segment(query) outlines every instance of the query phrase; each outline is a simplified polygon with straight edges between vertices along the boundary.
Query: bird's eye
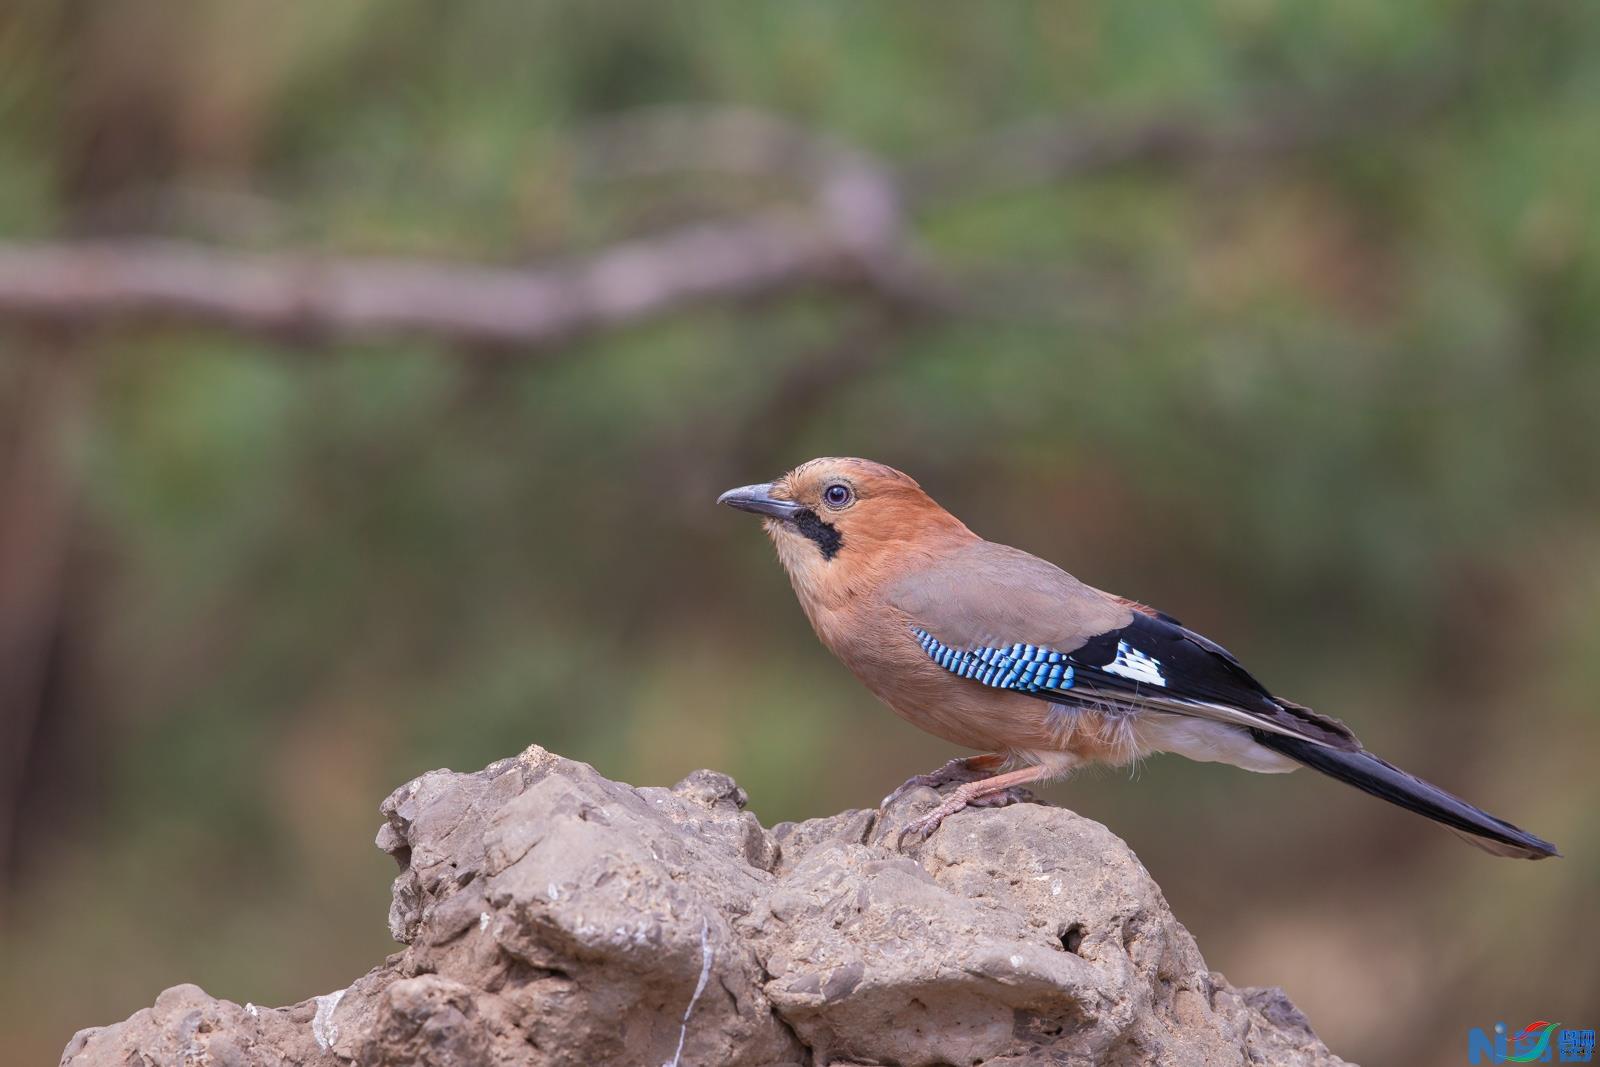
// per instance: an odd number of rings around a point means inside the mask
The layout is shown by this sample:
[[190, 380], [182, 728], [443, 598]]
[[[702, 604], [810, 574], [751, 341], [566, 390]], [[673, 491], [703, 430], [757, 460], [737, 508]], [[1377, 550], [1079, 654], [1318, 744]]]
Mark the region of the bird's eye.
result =
[[853, 493], [848, 485], [841, 483], [830, 484], [824, 491], [823, 496], [824, 503], [831, 508], [838, 509], [845, 507], [853, 501]]

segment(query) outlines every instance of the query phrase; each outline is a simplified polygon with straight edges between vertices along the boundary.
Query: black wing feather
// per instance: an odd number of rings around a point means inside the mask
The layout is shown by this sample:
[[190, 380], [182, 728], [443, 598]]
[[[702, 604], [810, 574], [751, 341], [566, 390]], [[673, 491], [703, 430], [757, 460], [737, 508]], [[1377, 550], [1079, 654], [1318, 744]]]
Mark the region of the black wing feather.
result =
[[[1075, 665], [1105, 687], [1139, 693], [1156, 692], [1170, 697], [1227, 704], [1246, 710], [1268, 712], [1276, 706], [1269, 692], [1223, 648], [1175, 623], [1136, 612], [1132, 622], [1123, 627], [1098, 635], [1070, 654]], [[1163, 679], [1162, 685], [1119, 674], [1113, 668], [1123, 645], [1153, 660]]]
[[[1136, 698], [1157, 695], [1172, 699], [1225, 705], [1245, 711], [1321, 743], [1344, 749], [1360, 748], [1350, 731], [1341, 722], [1275, 698], [1226, 648], [1164, 616], [1154, 617], [1137, 611], [1129, 625], [1096, 636], [1070, 654], [1081, 682], [1095, 689], [1126, 693]], [[1156, 662], [1164, 684], [1127, 676], [1114, 670], [1123, 645]]]

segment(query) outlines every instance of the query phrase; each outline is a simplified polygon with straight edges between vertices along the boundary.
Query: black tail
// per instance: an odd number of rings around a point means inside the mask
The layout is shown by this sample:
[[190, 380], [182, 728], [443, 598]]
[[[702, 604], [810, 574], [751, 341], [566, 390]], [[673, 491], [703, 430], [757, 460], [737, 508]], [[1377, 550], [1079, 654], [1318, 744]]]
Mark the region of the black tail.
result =
[[1469, 842], [1496, 855], [1518, 858], [1537, 859], [1560, 855], [1554, 845], [1489, 814], [1446, 791], [1413, 776], [1366, 751], [1343, 751], [1274, 732], [1251, 730], [1256, 742], [1336, 779], [1459, 831]]

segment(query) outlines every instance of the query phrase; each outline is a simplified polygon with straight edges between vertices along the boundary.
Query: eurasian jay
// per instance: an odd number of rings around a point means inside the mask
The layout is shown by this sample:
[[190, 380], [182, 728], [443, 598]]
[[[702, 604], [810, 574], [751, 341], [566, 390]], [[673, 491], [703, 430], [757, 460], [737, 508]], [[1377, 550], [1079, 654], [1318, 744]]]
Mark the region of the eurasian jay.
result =
[[1016, 787], [1062, 775], [1093, 762], [1124, 764], [1155, 752], [1170, 752], [1267, 773], [1309, 767], [1432, 819], [1495, 855], [1536, 859], [1558, 854], [1554, 846], [1369, 753], [1343, 723], [1271, 694], [1225, 648], [1146, 605], [1094, 589], [1041, 558], [983, 539], [931, 499], [910, 476], [862, 458], [823, 458], [807, 462], [776, 481], [732, 489], [718, 502], [759, 515], [817, 636], [862, 682], [900, 717], [953, 744], [980, 752], [908, 781], [885, 804], [911, 786], [961, 784], [908, 830], [924, 836], [965, 806], [1006, 799]]

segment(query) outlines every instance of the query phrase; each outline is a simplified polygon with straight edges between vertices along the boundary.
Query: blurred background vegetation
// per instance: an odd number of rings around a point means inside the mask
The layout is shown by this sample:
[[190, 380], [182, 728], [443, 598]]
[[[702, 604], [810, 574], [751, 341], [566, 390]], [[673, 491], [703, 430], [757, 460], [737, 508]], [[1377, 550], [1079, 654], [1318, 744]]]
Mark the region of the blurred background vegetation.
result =
[[[1158, 757], [1129, 774], [1089, 774], [1045, 791], [1129, 839], [1216, 967], [1238, 984], [1283, 984], [1336, 1052], [1364, 1062], [1456, 1064], [1469, 1025], [1600, 1022], [1597, 688], [1600, 684], [1600, 63], [1600, 9], [1583, 3], [1069, 4], [928, 5], [311, 3], [14, 0], [0, 9], [0, 249], [26, 266], [43, 242], [179, 240], [220, 250], [548, 269], [692, 227], [769, 218], [843, 243], [824, 269], [745, 293], [716, 291], [523, 344], [399, 330], [321, 334], [0, 304], [0, 1029], [9, 1063], [50, 1062], [75, 1028], [120, 1019], [182, 980], [238, 1002], [285, 1003], [342, 986], [390, 950], [384, 919], [392, 863], [371, 846], [380, 798], [423, 769], [473, 769], [535, 741], [632, 783], [669, 783], [701, 765], [734, 773], [767, 824], [866, 805], [952, 753], [886, 714], [815, 642], [755, 524], [713, 507], [715, 493], [820, 454], [863, 454], [906, 469], [982, 534], [1046, 555], [1091, 582], [1158, 605], [1229, 645], [1274, 689], [1349, 721], [1374, 750], [1560, 843], [1567, 858], [1535, 866], [1491, 859], [1419, 820], [1306, 772], [1287, 779]], [[864, 181], [868, 219], [828, 193], [834, 165]]]

